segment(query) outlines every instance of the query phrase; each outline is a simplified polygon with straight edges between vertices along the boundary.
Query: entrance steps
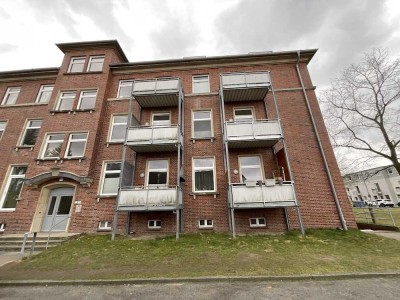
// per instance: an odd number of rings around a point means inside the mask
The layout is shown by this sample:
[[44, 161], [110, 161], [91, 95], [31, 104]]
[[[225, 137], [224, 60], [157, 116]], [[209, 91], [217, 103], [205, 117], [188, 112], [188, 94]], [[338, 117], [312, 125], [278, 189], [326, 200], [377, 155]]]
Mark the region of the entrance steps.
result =
[[[37, 234], [35, 245], [34, 249], [35, 253], [40, 252], [46, 250], [46, 246], [48, 248], [54, 247], [60, 245], [64, 242], [71, 239], [76, 238], [81, 235], [78, 233], [69, 233], [61, 232], [63, 233], [52, 232], [49, 237], [49, 234], [45, 232], [42, 232]], [[0, 252], [17, 252], [21, 251], [22, 246], [24, 239], [24, 234], [7, 234], [3, 235], [0, 235]], [[34, 234], [30, 233], [27, 239], [25, 246], [25, 252], [29, 252], [31, 249], [33, 235]]]

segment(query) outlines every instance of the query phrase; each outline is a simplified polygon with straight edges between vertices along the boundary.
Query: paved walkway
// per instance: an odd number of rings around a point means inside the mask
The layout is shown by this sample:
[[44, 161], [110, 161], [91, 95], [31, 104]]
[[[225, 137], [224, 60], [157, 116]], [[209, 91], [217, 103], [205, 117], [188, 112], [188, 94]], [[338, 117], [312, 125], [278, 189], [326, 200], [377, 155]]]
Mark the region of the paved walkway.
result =
[[22, 259], [20, 252], [0, 252], [0, 267], [7, 264], [11, 262], [18, 261]]
[[399, 240], [400, 240], [400, 232], [391, 231], [387, 231], [379, 230], [380, 231], [372, 230], [360, 230], [363, 232], [377, 235], [382, 236], [388, 238]]

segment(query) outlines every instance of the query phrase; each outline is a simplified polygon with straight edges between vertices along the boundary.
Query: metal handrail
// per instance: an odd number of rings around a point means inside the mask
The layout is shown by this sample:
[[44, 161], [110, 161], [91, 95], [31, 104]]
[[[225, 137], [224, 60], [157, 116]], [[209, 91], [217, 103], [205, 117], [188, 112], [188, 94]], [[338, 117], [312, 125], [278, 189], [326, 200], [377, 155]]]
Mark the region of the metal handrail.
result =
[[[53, 228], [66, 220], [70, 218], [70, 216], [64, 218], [63, 219], [55, 224], [54, 225], [53, 221], [49, 231], [46, 245], [46, 250], [47, 250], [51, 234]], [[53, 220], [54, 222], [54, 217]]]

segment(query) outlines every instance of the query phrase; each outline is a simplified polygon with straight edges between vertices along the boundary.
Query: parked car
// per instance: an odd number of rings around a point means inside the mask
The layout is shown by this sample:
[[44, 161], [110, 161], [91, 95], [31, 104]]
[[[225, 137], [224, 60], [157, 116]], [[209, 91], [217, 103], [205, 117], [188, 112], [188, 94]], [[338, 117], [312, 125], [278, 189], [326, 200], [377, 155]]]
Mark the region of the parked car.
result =
[[375, 200], [376, 202], [376, 206], [381, 207], [394, 207], [394, 202], [389, 199], [377, 199]]

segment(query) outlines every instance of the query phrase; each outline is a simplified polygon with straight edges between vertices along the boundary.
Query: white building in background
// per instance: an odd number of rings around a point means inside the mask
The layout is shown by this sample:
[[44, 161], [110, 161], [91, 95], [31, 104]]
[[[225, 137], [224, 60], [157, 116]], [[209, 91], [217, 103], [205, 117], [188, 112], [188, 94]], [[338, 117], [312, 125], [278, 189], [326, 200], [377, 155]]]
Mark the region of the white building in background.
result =
[[371, 201], [379, 199], [390, 199], [395, 204], [400, 203], [400, 176], [397, 171], [393, 166], [385, 166], [348, 174], [344, 175], [343, 178], [349, 200], [353, 201]]

